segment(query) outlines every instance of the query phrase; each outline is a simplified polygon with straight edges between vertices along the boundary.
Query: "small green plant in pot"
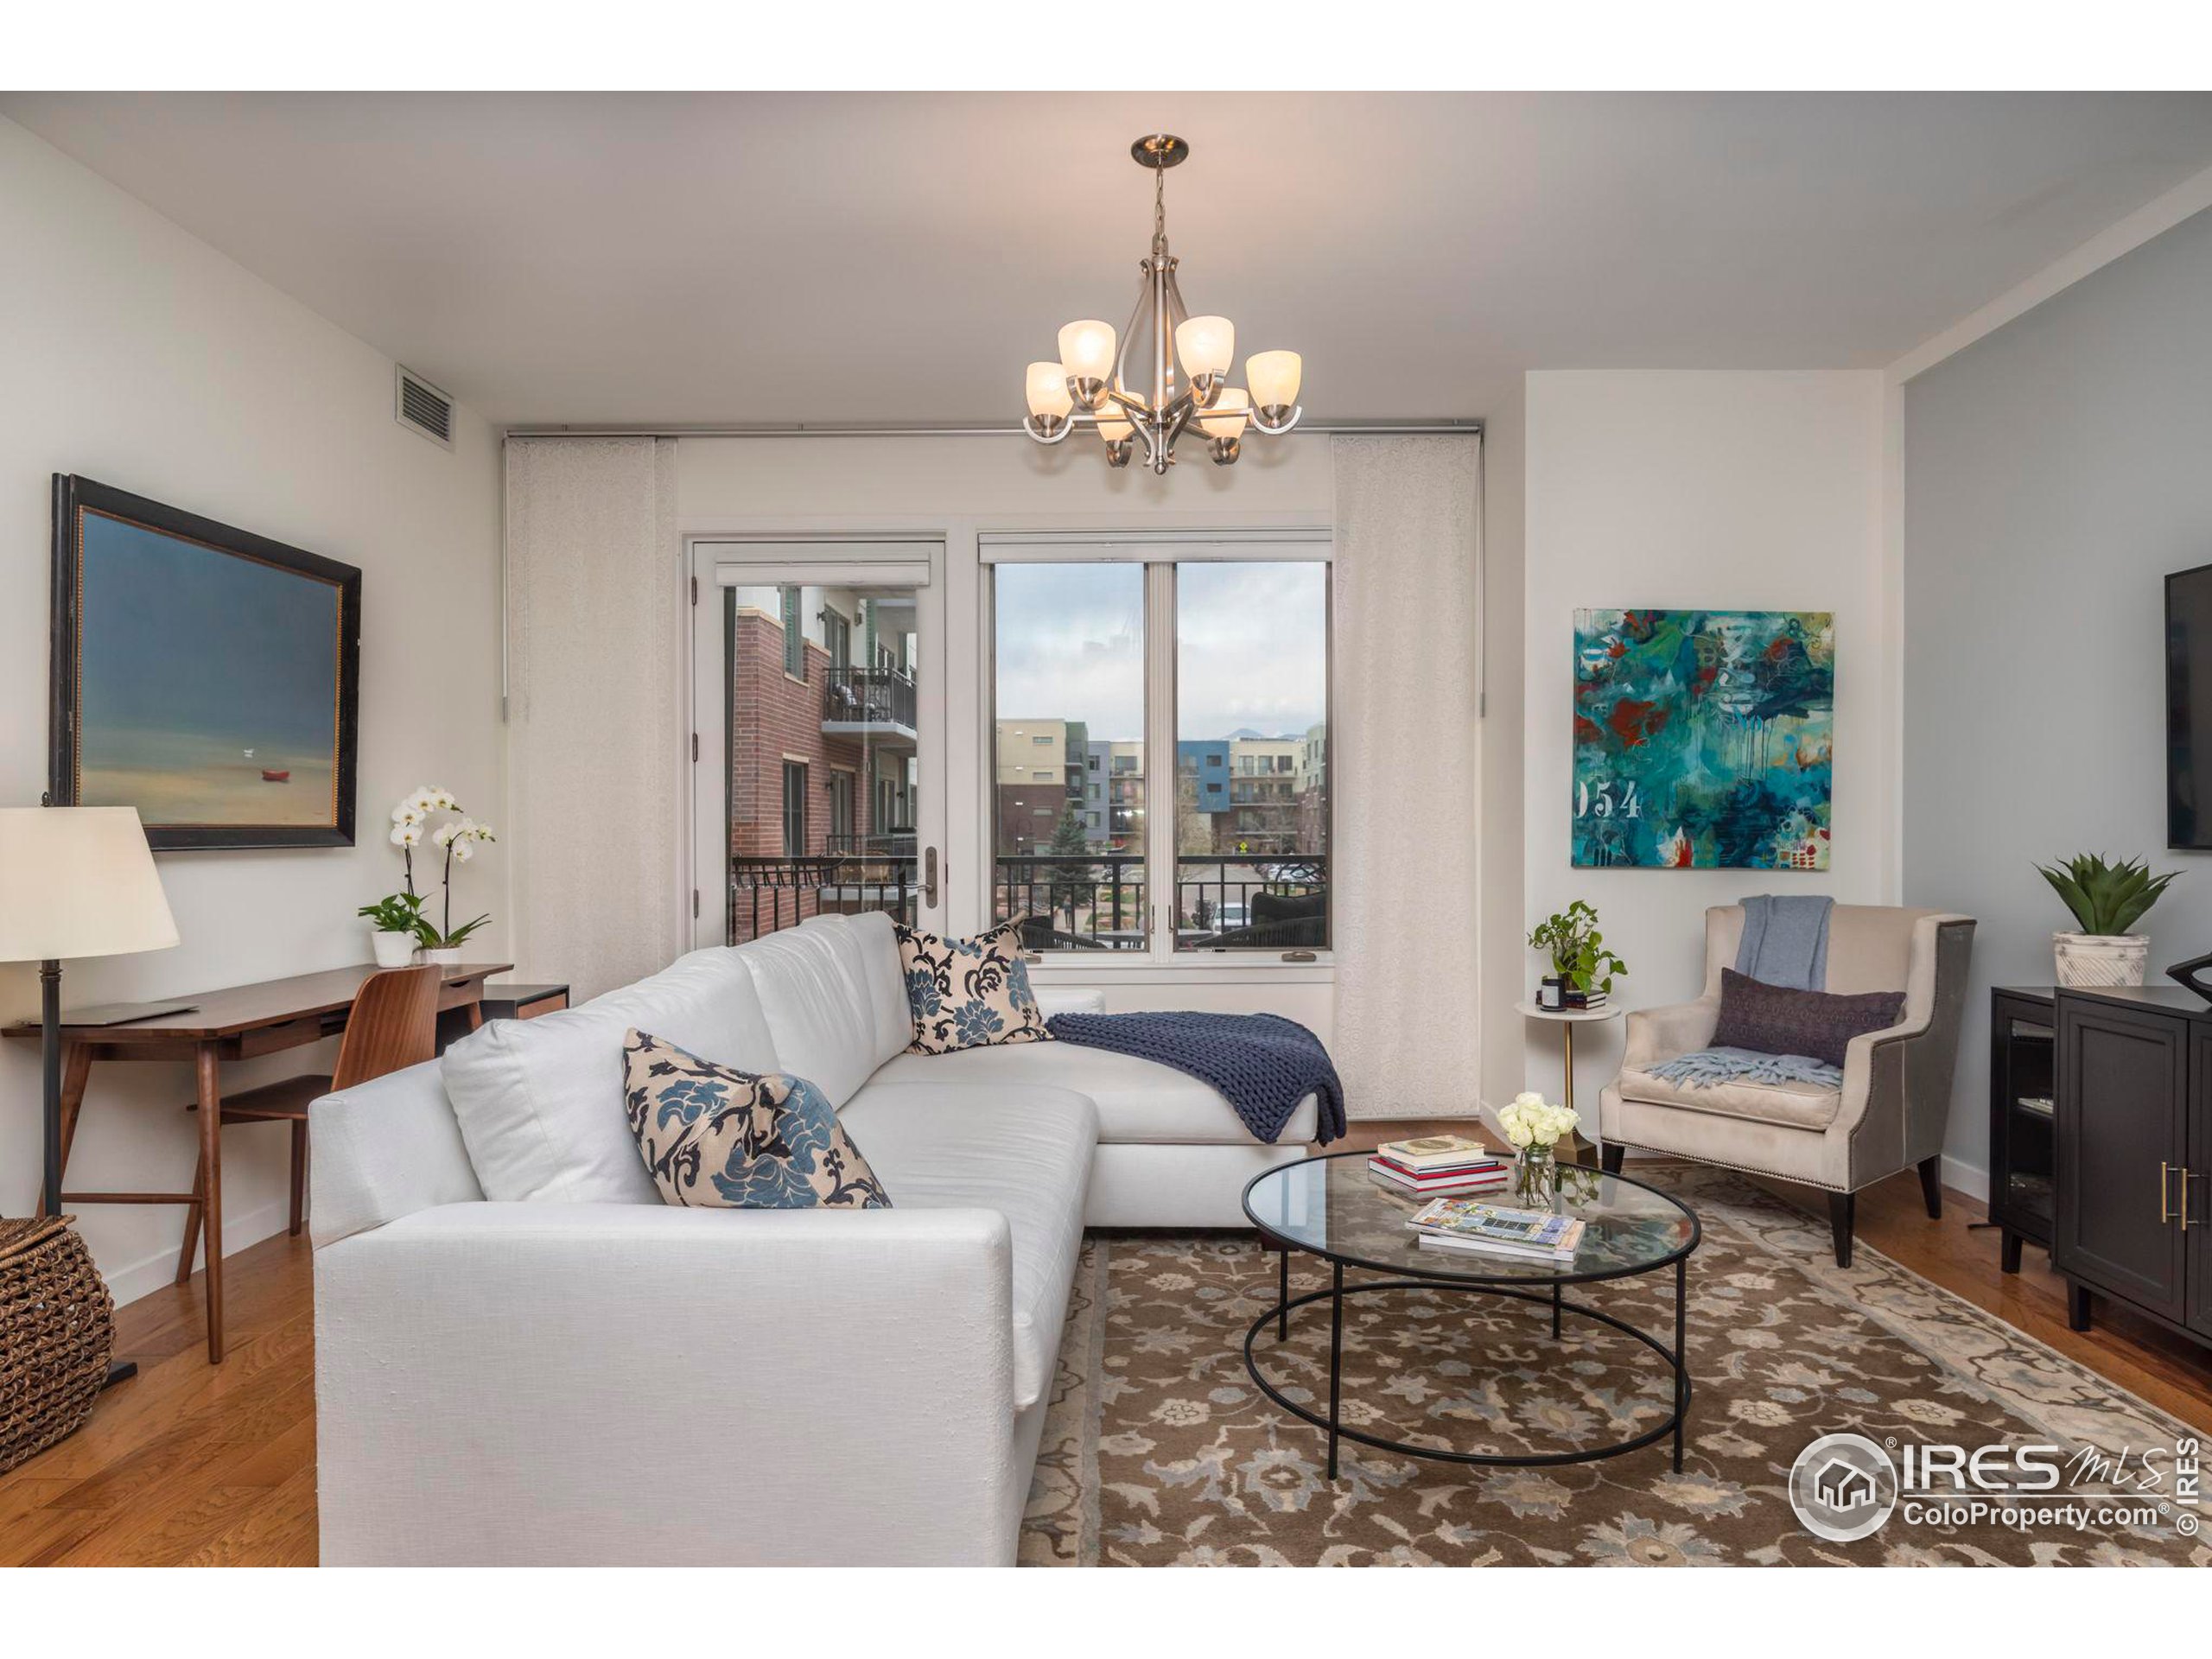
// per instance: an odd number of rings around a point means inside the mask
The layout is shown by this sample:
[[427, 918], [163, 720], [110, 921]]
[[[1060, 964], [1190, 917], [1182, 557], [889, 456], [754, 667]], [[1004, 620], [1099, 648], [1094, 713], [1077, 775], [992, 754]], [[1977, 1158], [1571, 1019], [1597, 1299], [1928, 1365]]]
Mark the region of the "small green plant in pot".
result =
[[359, 908], [357, 914], [369, 921], [375, 962], [380, 969], [407, 966], [428, 923], [420, 912], [423, 897], [410, 892], [393, 893]]
[[2079, 855], [2063, 865], [2036, 867], [2079, 923], [2080, 931], [2053, 933], [2056, 983], [2063, 987], [2142, 984], [2149, 943], [2147, 936], [2129, 931], [2155, 903], [2179, 872], [2151, 874], [2142, 857], [2113, 865], [2101, 855]]
[[1540, 982], [1538, 1005], [1548, 1009], [1577, 1010], [1603, 1005], [1610, 993], [1614, 977], [1629, 972], [1626, 963], [1605, 945], [1597, 912], [1588, 903], [1578, 899], [1532, 930], [1527, 939], [1530, 947], [1548, 953], [1553, 973]]

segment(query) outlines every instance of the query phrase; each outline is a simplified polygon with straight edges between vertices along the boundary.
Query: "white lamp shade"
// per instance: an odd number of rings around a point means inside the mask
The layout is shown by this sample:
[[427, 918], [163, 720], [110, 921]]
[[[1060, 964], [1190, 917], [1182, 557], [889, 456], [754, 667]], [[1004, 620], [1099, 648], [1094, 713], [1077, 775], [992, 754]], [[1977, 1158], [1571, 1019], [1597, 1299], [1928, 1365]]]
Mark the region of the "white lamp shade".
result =
[[1058, 334], [1060, 360], [1067, 378], [1105, 381], [1112, 377], [1116, 334], [1111, 325], [1098, 320], [1081, 320], [1066, 324]]
[[1240, 435], [1246, 423], [1246, 411], [1251, 400], [1243, 390], [1226, 386], [1220, 391], [1213, 408], [1201, 415], [1199, 424], [1211, 437], [1228, 438]]
[[1227, 374], [1233, 361], [1235, 332], [1233, 324], [1226, 316], [1210, 315], [1188, 318], [1175, 329], [1176, 353], [1187, 376], [1193, 377]]
[[1117, 442], [1129, 439], [1133, 435], [1133, 423], [1117, 414], [1101, 413], [1097, 424], [1100, 435], [1107, 442]]
[[0, 962], [94, 957], [167, 948], [180, 939], [137, 810], [130, 807], [0, 808]]
[[1254, 404], [1262, 409], [1295, 405], [1302, 378], [1302, 359], [1298, 353], [1284, 350], [1272, 350], [1251, 355], [1246, 359], [1246, 377]]
[[1038, 417], [1065, 417], [1073, 407], [1073, 398], [1066, 385], [1066, 372], [1058, 361], [1030, 363], [1027, 373], [1027, 396], [1029, 412]]

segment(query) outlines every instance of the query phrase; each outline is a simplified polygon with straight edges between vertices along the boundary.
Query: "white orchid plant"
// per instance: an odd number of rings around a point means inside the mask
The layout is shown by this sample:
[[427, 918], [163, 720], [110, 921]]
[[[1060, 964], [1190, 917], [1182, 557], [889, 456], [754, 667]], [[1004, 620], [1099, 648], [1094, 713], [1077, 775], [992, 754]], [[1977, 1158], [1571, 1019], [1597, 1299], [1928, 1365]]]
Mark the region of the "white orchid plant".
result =
[[[451, 885], [454, 866], [471, 860], [478, 846], [497, 842], [493, 829], [466, 815], [450, 792], [441, 787], [424, 785], [404, 796], [391, 810], [390, 840], [404, 852], [404, 889], [359, 911], [383, 931], [412, 931], [425, 950], [458, 947], [490, 920], [488, 913], [455, 926], [451, 922]], [[427, 896], [417, 892], [414, 880], [413, 854], [426, 836], [442, 853], [441, 915], [435, 922], [422, 912]], [[455, 815], [431, 828], [435, 814]]]
[[1522, 1153], [1533, 1147], [1550, 1147], [1578, 1126], [1578, 1115], [1561, 1105], [1547, 1102], [1540, 1093], [1524, 1090], [1498, 1112], [1499, 1128], [1511, 1145]]

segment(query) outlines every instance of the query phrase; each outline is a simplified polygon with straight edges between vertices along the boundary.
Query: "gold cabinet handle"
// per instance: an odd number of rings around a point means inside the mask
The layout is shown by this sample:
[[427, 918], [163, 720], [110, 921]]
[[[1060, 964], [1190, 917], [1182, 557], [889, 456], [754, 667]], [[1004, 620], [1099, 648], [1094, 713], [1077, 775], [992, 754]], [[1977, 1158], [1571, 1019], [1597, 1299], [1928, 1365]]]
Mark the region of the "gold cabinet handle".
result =
[[[2160, 1169], [2159, 1190], [2158, 1199], [2161, 1225], [2170, 1224], [2174, 1218], [2168, 1202], [2169, 1185], [2169, 1175], [2173, 1166], [2162, 1160]], [[2186, 1199], [2186, 1187], [2184, 1183], [2184, 1209]]]

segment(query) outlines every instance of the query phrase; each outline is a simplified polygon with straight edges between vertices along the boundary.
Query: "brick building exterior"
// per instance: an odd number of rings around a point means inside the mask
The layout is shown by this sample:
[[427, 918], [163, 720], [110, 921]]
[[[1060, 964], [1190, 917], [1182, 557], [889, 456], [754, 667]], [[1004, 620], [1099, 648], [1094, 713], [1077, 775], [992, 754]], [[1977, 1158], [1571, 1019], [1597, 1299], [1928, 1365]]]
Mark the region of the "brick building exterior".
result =
[[[888, 859], [863, 856], [884, 849], [874, 838], [912, 830], [911, 821], [880, 822], [887, 804], [899, 819], [911, 818], [903, 772], [913, 742], [887, 728], [884, 736], [825, 731], [833, 664], [830, 651], [810, 636], [802, 643], [803, 680], [786, 671], [785, 631], [779, 620], [750, 605], [734, 605], [730, 622], [729, 851], [733, 860], [729, 942], [741, 943], [827, 910], [893, 908], [903, 871]], [[822, 866], [800, 870], [787, 864], [791, 858], [823, 861], [835, 854], [843, 859], [826, 888]]]

